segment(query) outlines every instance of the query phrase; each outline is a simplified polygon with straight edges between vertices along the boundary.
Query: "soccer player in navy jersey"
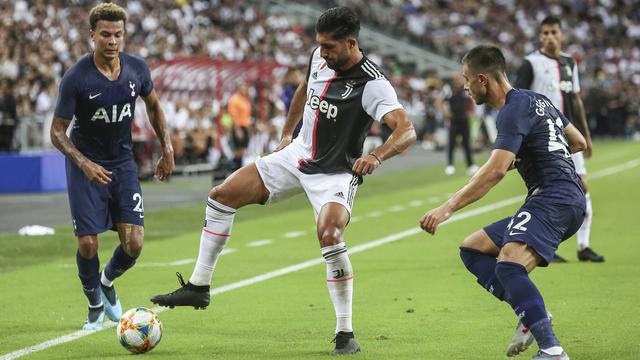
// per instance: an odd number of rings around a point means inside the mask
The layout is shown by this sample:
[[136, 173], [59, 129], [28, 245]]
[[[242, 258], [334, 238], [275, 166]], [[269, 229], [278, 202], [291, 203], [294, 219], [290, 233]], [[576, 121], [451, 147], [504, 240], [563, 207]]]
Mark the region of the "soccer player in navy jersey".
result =
[[[166, 179], [174, 169], [173, 151], [164, 115], [152, 83], [149, 69], [143, 60], [119, 51], [125, 35], [126, 12], [114, 3], [103, 3], [93, 8], [90, 13], [91, 38], [95, 46], [94, 52], [87, 54], [66, 72], [60, 84], [58, 99], [50, 133], [52, 142], [66, 157], [67, 186], [74, 231], [78, 239], [77, 264], [82, 287], [89, 302], [88, 317], [82, 329], [95, 330], [102, 328], [104, 314], [113, 321], [119, 321], [122, 310], [112, 282], [134, 265], [143, 245], [144, 227], [143, 198], [132, 151], [131, 125], [138, 95], [144, 100], [150, 121], [161, 143], [162, 155], [157, 165], [155, 175], [160, 180]], [[98, 254], [98, 234], [111, 229], [117, 230], [121, 244], [117, 246], [110, 260], [100, 273]], [[73, 118], [76, 118], [69, 137], [66, 132]]]
[[480, 199], [505, 176], [509, 168], [516, 168], [525, 182], [528, 192], [525, 202], [512, 216], [498, 221], [468, 236], [461, 244], [460, 256], [467, 269], [477, 277], [478, 283], [499, 299], [509, 303], [520, 320], [514, 337], [507, 350], [507, 356], [515, 356], [530, 346], [535, 338], [540, 349], [533, 359], [569, 360], [568, 356], [555, 336], [542, 296], [527, 274], [538, 266], [547, 266], [561, 242], [573, 235], [581, 225], [585, 215], [585, 202], [583, 189], [570, 155], [587, 147], [585, 138], [545, 96], [528, 90], [513, 88], [507, 80], [505, 58], [497, 47], [480, 45], [468, 52], [463, 59], [463, 74], [466, 89], [477, 104], [486, 103], [500, 111], [497, 118], [497, 139], [489, 159], [472, 178], [469, 183], [438, 208], [428, 211], [420, 220], [420, 227], [434, 235], [438, 225], [451, 217], [454, 212]]

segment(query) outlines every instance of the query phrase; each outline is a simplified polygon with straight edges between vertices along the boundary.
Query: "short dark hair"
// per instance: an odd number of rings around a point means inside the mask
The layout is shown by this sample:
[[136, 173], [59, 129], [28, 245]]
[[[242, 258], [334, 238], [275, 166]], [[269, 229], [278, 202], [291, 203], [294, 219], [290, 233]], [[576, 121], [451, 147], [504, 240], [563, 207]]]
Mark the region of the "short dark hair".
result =
[[561, 23], [560, 19], [554, 16], [548, 16], [544, 18], [540, 24], [540, 28], [544, 25], [556, 25], [556, 24], [561, 27]]
[[357, 14], [353, 10], [348, 7], [334, 7], [323, 12], [317, 20], [315, 28], [317, 33], [326, 34], [331, 34], [334, 39], [343, 39], [350, 36], [357, 38], [360, 30], [360, 21]]
[[497, 81], [506, 73], [506, 61], [504, 55], [498, 47], [491, 45], [480, 45], [475, 47], [465, 54], [462, 60], [462, 63], [467, 65], [474, 73], [480, 73], [484, 72], [492, 74]]
[[91, 9], [89, 17], [91, 30], [95, 30], [98, 21], [102, 20], [109, 21], [123, 21], [126, 25], [126, 20], [127, 18], [125, 10], [121, 7], [113, 3], [109, 2], [105, 2], [95, 6]]

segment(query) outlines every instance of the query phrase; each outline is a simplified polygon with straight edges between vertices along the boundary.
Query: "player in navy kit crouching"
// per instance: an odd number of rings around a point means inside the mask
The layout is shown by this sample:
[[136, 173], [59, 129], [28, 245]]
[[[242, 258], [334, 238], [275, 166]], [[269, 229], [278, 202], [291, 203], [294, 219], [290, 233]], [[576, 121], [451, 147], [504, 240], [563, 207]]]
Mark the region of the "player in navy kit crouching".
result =
[[[90, 13], [91, 36], [96, 51], [85, 56], [66, 72], [61, 82], [57, 104], [51, 129], [51, 141], [66, 157], [66, 170], [69, 200], [75, 234], [78, 238], [77, 265], [84, 292], [89, 301], [88, 315], [83, 330], [101, 330], [105, 312], [112, 321], [119, 321], [122, 310], [112, 282], [134, 265], [142, 249], [144, 232], [144, 212], [142, 195], [132, 151], [131, 125], [138, 95], [143, 98], [152, 125], [160, 141], [163, 153], [154, 175], [162, 181], [173, 172], [174, 166], [173, 152], [165, 119], [152, 83], [149, 70], [144, 61], [119, 51], [125, 32], [126, 12], [120, 7], [111, 3], [103, 3], [93, 8]], [[117, 230], [121, 243], [115, 250], [110, 260], [100, 273], [98, 255], [98, 234], [111, 229]], [[66, 131], [74, 117], [75, 121], [70, 136], [66, 136]]]
[[500, 110], [497, 120], [498, 135], [490, 158], [466, 185], [441, 206], [426, 213], [420, 220], [420, 227], [434, 235], [438, 225], [451, 217], [454, 212], [481, 198], [504, 177], [508, 170], [515, 166], [525, 182], [529, 192], [525, 202], [515, 214], [490, 225], [468, 236], [461, 244], [460, 256], [467, 269], [476, 276], [478, 283], [500, 300], [508, 302], [520, 319], [514, 336], [507, 350], [507, 356], [515, 356], [530, 346], [535, 338], [540, 348], [533, 360], [569, 360], [568, 356], [555, 336], [541, 295], [527, 274], [538, 266], [548, 266], [559, 244], [577, 231], [585, 216], [585, 203], [583, 189], [569, 153], [580, 151], [587, 145], [584, 137], [544, 96], [528, 90], [512, 88], [505, 74], [505, 59], [498, 47], [478, 46], [463, 57], [463, 72], [465, 87], [477, 104], [486, 103]]

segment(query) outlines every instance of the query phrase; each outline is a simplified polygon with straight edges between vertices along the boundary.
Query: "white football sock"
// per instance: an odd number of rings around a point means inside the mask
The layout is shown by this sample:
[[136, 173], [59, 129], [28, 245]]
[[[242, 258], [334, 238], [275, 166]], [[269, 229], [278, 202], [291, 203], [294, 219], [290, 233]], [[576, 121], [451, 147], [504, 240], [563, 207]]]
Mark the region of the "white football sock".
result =
[[326, 269], [327, 285], [331, 299], [333, 303], [337, 321], [336, 328], [336, 333], [341, 331], [346, 332], [353, 332], [352, 321], [352, 305], [353, 283], [353, 270], [347, 253], [347, 249], [344, 242], [334, 245], [321, 248], [322, 255], [325, 259], [327, 265]]
[[562, 347], [560, 346], [555, 346], [545, 349], [540, 349], [544, 352], [550, 355], [560, 355], [564, 351]]
[[592, 205], [590, 196], [589, 192], [585, 194], [586, 204], [586, 212], [583, 224], [582, 224], [577, 233], [578, 250], [582, 250], [585, 248], [589, 247], [590, 237], [590, 231], [592, 220]]
[[102, 271], [101, 276], [101, 281], [102, 285], [106, 286], [107, 287], [112, 287], [113, 285], [113, 281], [108, 279], [105, 274], [104, 271]]
[[209, 198], [207, 204], [205, 221], [200, 240], [200, 247], [197, 262], [189, 282], [194, 285], [203, 286], [210, 285], [214, 269], [219, 255], [230, 237], [232, 226], [236, 210]]

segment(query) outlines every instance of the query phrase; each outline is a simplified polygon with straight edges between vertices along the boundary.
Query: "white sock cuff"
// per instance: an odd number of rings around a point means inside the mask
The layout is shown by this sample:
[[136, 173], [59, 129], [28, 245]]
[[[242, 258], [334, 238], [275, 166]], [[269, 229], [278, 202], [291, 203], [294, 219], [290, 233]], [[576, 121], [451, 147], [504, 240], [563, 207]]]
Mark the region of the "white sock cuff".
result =
[[232, 215], [236, 213], [236, 209], [232, 208], [221, 203], [211, 198], [207, 198], [207, 212], [211, 209], [224, 214]]
[[321, 250], [322, 256], [326, 259], [328, 259], [343, 253], [347, 252], [346, 244], [344, 242], [340, 242], [340, 243], [333, 245], [322, 247]]

